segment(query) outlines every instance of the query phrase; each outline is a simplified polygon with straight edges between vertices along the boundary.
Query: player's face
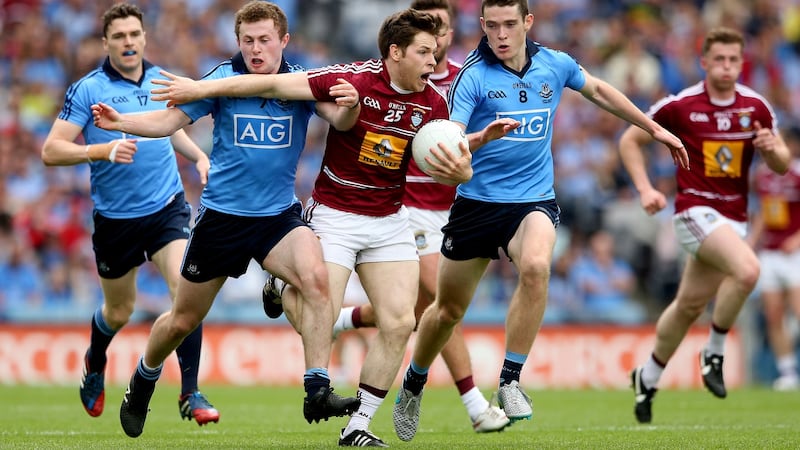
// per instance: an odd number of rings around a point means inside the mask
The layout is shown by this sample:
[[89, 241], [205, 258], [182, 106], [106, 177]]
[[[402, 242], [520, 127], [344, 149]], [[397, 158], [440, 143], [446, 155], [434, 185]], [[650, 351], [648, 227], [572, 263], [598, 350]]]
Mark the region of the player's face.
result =
[[238, 44], [249, 72], [256, 74], [272, 74], [278, 72], [282, 58], [283, 51], [289, 40], [289, 34], [280, 35], [272, 19], [240, 24], [238, 40]]
[[392, 82], [402, 89], [417, 92], [423, 91], [426, 86], [431, 74], [433, 73], [436, 63], [434, 55], [436, 48], [436, 39], [432, 34], [426, 33], [418, 33], [415, 37], [413, 42], [407, 47], [404, 54], [400, 49], [394, 46], [390, 49], [391, 57], [398, 62], [399, 70], [397, 79], [392, 79]]
[[141, 71], [143, 56], [143, 52], [146, 44], [145, 35], [140, 21], [136, 17], [131, 16], [113, 20], [109, 25], [106, 36], [103, 39], [103, 46], [108, 55], [111, 64], [120, 74], [127, 75], [138, 79], [137, 71]]
[[511, 68], [521, 69], [527, 61], [525, 50], [526, 42], [526, 36], [533, 23], [533, 15], [529, 14], [523, 18], [517, 6], [489, 6], [484, 9], [483, 15], [480, 19], [482, 29], [487, 37], [489, 45], [498, 59]]
[[447, 56], [447, 52], [452, 42], [453, 36], [453, 29], [451, 28], [450, 17], [445, 9], [434, 9], [425, 12], [433, 14], [441, 18], [443, 25], [439, 35], [436, 36], [437, 49], [434, 54], [437, 64], [445, 60]]
[[708, 51], [701, 59], [701, 67], [705, 70], [707, 82], [718, 90], [727, 91], [733, 90], [742, 70], [743, 61], [742, 48], [740, 44], [732, 43], [720, 43], [718, 42], [711, 45]]

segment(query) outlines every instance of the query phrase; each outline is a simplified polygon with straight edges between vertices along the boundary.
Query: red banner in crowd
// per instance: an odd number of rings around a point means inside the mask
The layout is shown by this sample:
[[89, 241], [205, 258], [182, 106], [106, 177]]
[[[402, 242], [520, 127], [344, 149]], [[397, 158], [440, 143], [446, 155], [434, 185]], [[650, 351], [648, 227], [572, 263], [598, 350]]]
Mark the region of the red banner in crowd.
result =
[[[559, 326], [544, 328], [538, 336], [521, 376], [521, 383], [532, 388], [627, 388], [631, 368], [644, 361], [652, 350], [654, 327]], [[200, 384], [263, 385], [301, 385], [304, 371], [304, 361], [300, 336], [288, 326], [226, 325], [205, 324], [200, 379]], [[89, 325], [14, 325], [2, 324], [0, 328], [0, 384], [78, 384], [81, 375], [83, 356], [89, 341]], [[482, 387], [496, 384], [504, 354], [504, 332], [502, 326], [465, 326], [464, 333], [471, 352], [475, 382]], [[124, 328], [114, 339], [109, 349], [106, 382], [121, 385], [127, 383], [146, 344], [150, 326], [137, 325]], [[707, 339], [707, 327], [697, 327], [690, 331], [662, 377], [660, 388], [696, 388], [701, 386], [698, 353]], [[335, 344], [339, 350], [332, 359], [330, 372], [336, 383], [356, 383], [366, 347], [356, 332], [368, 340], [376, 330], [359, 330], [340, 334]], [[732, 332], [726, 341], [725, 380], [729, 387], [741, 386], [745, 378], [743, 346], [737, 333]], [[430, 373], [430, 384], [449, 385], [453, 382], [443, 362], [438, 358]], [[178, 361], [173, 354], [166, 362], [162, 381], [179, 382]], [[408, 364], [414, 337], [413, 335], [402, 368]]]

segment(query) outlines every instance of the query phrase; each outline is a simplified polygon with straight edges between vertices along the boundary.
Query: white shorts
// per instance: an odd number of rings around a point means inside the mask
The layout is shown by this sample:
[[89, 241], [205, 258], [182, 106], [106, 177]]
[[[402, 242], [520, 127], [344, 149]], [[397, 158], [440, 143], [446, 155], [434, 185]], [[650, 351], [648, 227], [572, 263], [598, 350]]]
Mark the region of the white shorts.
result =
[[775, 292], [790, 288], [800, 287], [800, 277], [796, 276], [800, 268], [800, 250], [797, 250], [790, 254], [777, 250], [760, 250], [759, 257], [761, 268], [759, 282], [759, 290]]
[[680, 245], [688, 252], [694, 256], [702, 243], [712, 232], [720, 226], [727, 224], [730, 225], [739, 236], [744, 239], [747, 232], [747, 223], [732, 220], [721, 214], [713, 208], [705, 206], [695, 206], [673, 216], [673, 222], [676, 236]]
[[391, 215], [378, 217], [361, 215], [342, 211], [317, 203], [312, 198], [308, 202], [305, 216], [310, 226], [320, 240], [324, 260], [351, 269], [362, 263], [397, 261], [419, 261], [413, 237], [408, 225], [408, 210], [402, 206], [399, 211]]
[[441, 228], [447, 223], [449, 211], [444, 209], [440, 211], [408, 207], [409, 217], [409, 225], [414, 237], [418, 254], [421, 256], [432, 254], [439, 253], [441, 246], [443, 235]]

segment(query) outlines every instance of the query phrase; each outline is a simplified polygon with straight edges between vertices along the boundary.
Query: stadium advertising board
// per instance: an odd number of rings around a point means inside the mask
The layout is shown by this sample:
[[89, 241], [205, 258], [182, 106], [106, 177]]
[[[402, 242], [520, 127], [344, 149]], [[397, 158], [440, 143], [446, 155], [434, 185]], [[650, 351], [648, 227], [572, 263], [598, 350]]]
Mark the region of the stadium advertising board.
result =
[[[653, 327], [560, 326], [543, 329], [537, 337], [534, 350], [524, 368], [521, 383], [532, 388], [628, 388], [629, 372], [635, 363], [646, 358], [654, 342]], [[301, 385], [304, 370], [301, 339], [289, 326], [220, 325], [205, 324], [200, 384], [263, 385]], [[88, 343], [88, 331], [85, 326], [0, 325], [0, 384], [40, 384], [77, 385], [81, 375], [81, 361]], [[472, 356], [475, 382], [482, 386], [494, 386], [504, 354], [504, 336], [502, 328], [495, 326], [469, 326], [463, 331]], [[109, 349], [106, 384], [126, 384], [145, 345], [150, 327], [143, 325], [127, 326], [116, 336]], [[701, 388], [701, 378], [697, 355], [707, 338], [707, 328], [698, 326], [690, 331], [662, 377], [661, 388]], [[365, 349], [359, 340], [345, 332], [338, 337], [336, 345], [342, 345], [342, 361], [332, 360], [331, 373], [338, 384], [355, 384]], [[745, 356], [740, 336], [733, 331], [726, 342], [725, 376], [727, 385], [733, 388], [743, 385], [745, 378]], [[429, 383], [447, 386], [453, 382], [440, 357], [431, 369]], [[173, 354], [166, 362], [162, 381], [179, 383], [177, 360]], [[408, 363], [413, 342], [413, 335], [402, 367]], [[339, 370], [340, 362], [350, 370]], [[375, 330], [366, 330], [369, 338]]]

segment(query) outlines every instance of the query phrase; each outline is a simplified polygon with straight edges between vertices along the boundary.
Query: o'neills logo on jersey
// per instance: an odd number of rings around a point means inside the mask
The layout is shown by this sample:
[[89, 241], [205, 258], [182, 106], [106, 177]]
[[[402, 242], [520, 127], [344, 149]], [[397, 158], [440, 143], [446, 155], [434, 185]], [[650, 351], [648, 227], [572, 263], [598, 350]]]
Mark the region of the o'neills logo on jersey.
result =
[[234, 126], [234, 145], [241, 147], [268, 149], [276, 149], [285, 148], [291, 146], [292, 138], [292, 132], [293, 116], [289, 115], [283, 116], [270, 116], [239, 114], [234, 114], [233, 118]]
[[394, 136], [376, 133], [368, 131], [365, 136], [362, 142], [358, 160], [361, 163], [369, 165], [382, 167], [393, 170], [399, 170], [401, 166], [406, 149], [408, 145], [408, 140], [402, 139]]
[[424, 117], [424, 111], [420, 109], [415, 108], [412, 113], [411, 116], [411, 123], [414, 128], [418, 128], [422, 122]]

